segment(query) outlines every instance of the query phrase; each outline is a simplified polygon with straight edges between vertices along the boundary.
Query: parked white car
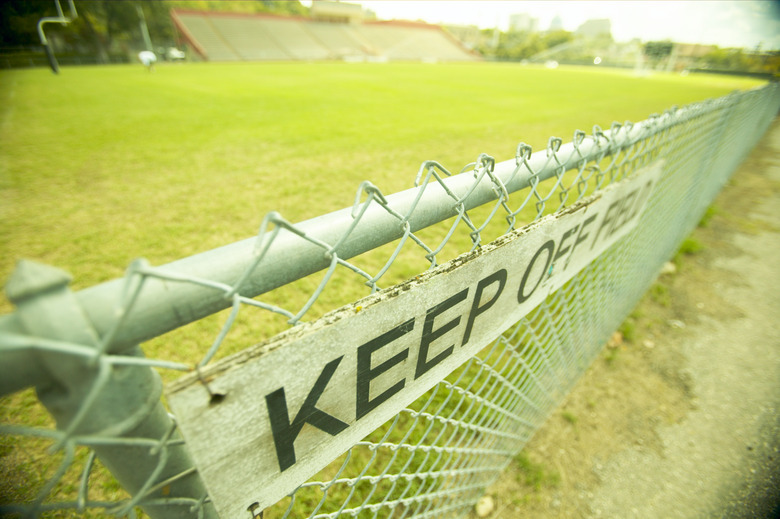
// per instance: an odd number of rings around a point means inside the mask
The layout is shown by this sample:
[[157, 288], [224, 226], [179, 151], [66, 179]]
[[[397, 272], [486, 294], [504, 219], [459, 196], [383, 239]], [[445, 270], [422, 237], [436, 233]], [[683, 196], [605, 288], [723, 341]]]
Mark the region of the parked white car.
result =
[[166, 59], [170, 61], [178, 61], [185, 60], [186, 56], [184, 52], [174, 47], [169, 47], [166, 51]]

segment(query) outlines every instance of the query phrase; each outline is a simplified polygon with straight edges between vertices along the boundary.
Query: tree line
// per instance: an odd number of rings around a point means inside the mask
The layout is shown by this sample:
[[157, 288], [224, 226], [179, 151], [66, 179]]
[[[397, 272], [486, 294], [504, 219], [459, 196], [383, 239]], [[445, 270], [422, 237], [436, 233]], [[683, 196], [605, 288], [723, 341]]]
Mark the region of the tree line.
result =
[[[99, 62], [109, 63], [112, 54], [126, 55], [143, 41], [141, 25], [143, 17], [154, 46], [163, 48], [176, 45], [176, 32], [170, 17], [170, 9], [183, 9], [207, 11], [225, 11], [255, 13], [264, 12], [285, 15], [308, 15], [308, 8], [296, 0], [213, 1], [161, 0], [76, 0], [75, 5], [79, 16], [66, 26], [51, 24], [46, 26], [46, 35], [52, 34], [71, 53], [96, 55]], [[0, 5], [0, 45], [6, 52], [10, 50], [30, 50], [41, 47], [36, 25], [41, 18], [57, 16], [56, 0], [1, 0]], [[64, 15], [69, 16], [67, 0], [60, 0]]]
[[[75, 0], [78, 18], [66, 26], [54, 24], [46, 25], [46, 34], [54, 36], [60, 48], [59, 52], [97, 57], [97, 62], [126, 61], [131, 53], [143, 46], [141, 22], [143, 18], [156, 51], [177, 45], [177, 35], [170, 16], [170, 9], [256, 13], [262, 12], [283, 15], [307, 16], [310, 10], [298, 0], [251, 0], [237, 1], [213, 0]], [[611, 36], [606, 34], [595, 40], [584, 41], [571, 32], [563, 30], [545, 32], [513, 31], [499, 32], [493, 29], [484, 29], [478, 35], [478, 40], [470, 43], [474, 49], [489, 59], [517, 61], [530, 60], [549, 54], [550, 58], [573, 62], [586, 61], [615, 46]], [[0, 0], [0, 47], [4, 53], [19, 52], [40, 52], [40, 41], [37, 31], [38, 19], [57, 15], [56, 0]], [[777, 73], [780, 68], [780, 55], [779, 51], [763, 52], [759, 50], [731, 49], [712, 46], [711, 50], [697, 59], [697, 66], [715, 70]], [[656, 65], [671, 58], [675, 43], [666, 41], [644, 43], [642, 51], [650, 65]], [[64, 12], [68, 14], [67, 0], [59, 0]]]
[[[731, 72], [745, 72], [763, 74], [777, 74], [780, 70], [780, 51], [763, 51], [759, 48], [750, 50], [739, 48], [721, 48], [712, 44], [704, 54], [697, 58], [695, 62], [695, 68]], [[644, 44], [644, 53], [651, 65], [656, 66], [674, 58], [675, 48], [675, 43], [668, 41], [651, 41]]]

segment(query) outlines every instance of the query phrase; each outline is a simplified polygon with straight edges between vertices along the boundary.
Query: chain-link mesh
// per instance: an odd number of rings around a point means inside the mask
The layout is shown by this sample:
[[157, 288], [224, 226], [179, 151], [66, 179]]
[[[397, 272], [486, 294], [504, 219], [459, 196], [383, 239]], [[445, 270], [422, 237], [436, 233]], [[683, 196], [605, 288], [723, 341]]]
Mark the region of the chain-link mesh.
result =
[[[608, 336], [620, 325], [734, 170], [769, 125], [780, 103], [780, 88], [775, 84], [670, 111], [636, 124], [616, 124], [607, 132], [595, 126], [590, 136], [578, 130], [569, 144], [553, 137], [540, 154], [520, 143], [512, 160], [498, 164], [486, 154], [455, 176], [435, 161], [422, 164], [413, 190], [402, 197], [387, 197], [369, 181], [360, 185], [352, 208], [325, 216], [312, 225], [294, 225], [272, 212], [263, 221], [257, 238], [244, 247], [245, 261], [226, 270], [212, 258], [155, 267], [140, 259], [131, 265], [124, 279], [72, 295], [62, 272], [22, 263], [6, 287], [18, 311], [0, 319], [0, 356], [3, 372], [2, 393], [17, 393], [4, 401], [20, 410], [0, 430], [6, 437], [5, 492], [17, 502], [0, 506], [9, 516], [63, 516], [64, 510], [95, 517], [107, 513], [136, 517], [140, 507], [152, 517], [216, 517], [171, 417], [160, 404], [159, 372], [192, 372], [247, 345], [239, 328], [257, 320], [254, 311], [292, 326], [357, 298], [345, 286], [365, 286], [358, 297], [394, 284], [571, 204], [663, 158], [665, 171], [636, 227], [496, 340], [399, 413], [265, 513], [265, 517], [463, 517], [551, 413], [599, 353]], [[222, 327], [195, 361], [162, 354], [152, 345], [143, 355], [131, 345], [225, 308]], [[41, 413], [26, 416], [36, 397], [18, 390], [31, 385], [57, 421], [56, 429]], [[284, 329], [279, 323], [251, 330], [252, 338]], [[137, 385], [146, 395], [133, 396], [125, 390]], [[18, 480], [35, 472], [38, 484]], [[249, 510], [246, 517], [259, 516], [261, 510]]]

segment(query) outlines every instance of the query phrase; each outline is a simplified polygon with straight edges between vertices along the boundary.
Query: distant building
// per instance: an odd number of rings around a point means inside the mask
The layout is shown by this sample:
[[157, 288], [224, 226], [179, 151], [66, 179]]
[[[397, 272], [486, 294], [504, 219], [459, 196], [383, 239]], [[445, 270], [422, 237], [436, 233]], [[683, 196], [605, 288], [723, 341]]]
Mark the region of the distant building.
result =
[[594, 39], [606, 35], [611, 37], [611, 23], [610, 19], [590, 19], [579, 26], [575, 33], [578, 36], [588, 39]]
[[314, 0], [311, 5], [310, 14], [313, 19], [319, 21], [325, 21], [337, 23], [359, 23], [363, 21], [364, 14], [362, 5], [336, 1], [320, 0]]
[[549, 29], [550, 32], [563, 30], [563, 23], [561, 17], [557, 14], [552, 20], [550, 24]]
[[510, 16], [509, 23], [509, 27], [510, 31], [525, 32], [536, 32], [538, 29], [538, 20], [525, 13], [515, 14]]

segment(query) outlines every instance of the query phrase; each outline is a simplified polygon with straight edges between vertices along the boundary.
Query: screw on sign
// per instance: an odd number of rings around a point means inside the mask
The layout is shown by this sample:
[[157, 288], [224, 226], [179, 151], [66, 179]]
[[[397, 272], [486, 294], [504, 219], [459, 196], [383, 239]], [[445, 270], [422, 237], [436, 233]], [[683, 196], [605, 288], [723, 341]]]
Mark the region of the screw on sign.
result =
[[253, 502], [247, 509], [248, 513], [249, 511], [252, 519], [257, 519], [255, 518], [263, 519], [264, 510], [260, 510], [258, 514], [257, 511], [260, 507], [258, 502]]

